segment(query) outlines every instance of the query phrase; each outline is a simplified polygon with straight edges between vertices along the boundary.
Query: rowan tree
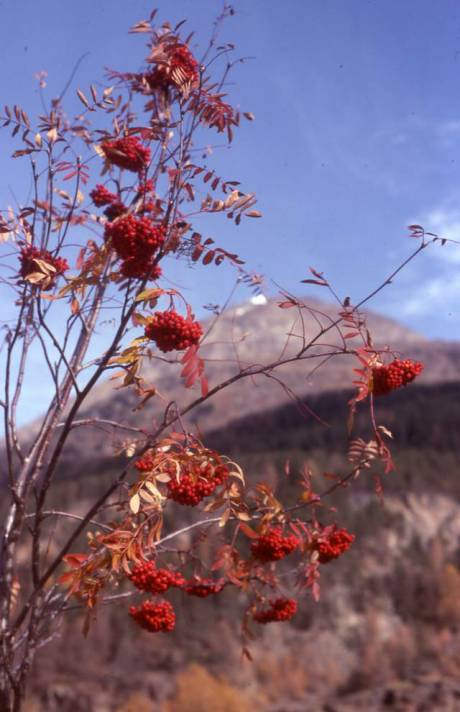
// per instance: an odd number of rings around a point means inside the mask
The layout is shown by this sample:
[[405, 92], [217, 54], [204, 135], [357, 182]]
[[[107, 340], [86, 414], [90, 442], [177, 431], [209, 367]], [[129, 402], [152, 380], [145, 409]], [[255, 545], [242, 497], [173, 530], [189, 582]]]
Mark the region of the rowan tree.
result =
[[[228, 79], [236, 60], [233, 45], [218, 45], [219, 26], [234, 10], [226, 4], [205, 50], [200, 53], [183, 24], [174, 27], [157, 19], [155, 12], [129, 30], [148, 42], [142, 70], [110, 69], [105, 86], [77, 89], [82, 111], [70, 118], [59, 99], [34, 122], [20, 106], [5, 107], [2, 122], [20, 144], [13, 155], [32, 176], [33, 194], [27, 204], [0, 213], [0, 232], [4, 239], [1, 283], [11, 302], [15, 317], [4, 324], [3, 360], [4, 492], [0, 592], [0, 707], [7, 712], [21, 710], [32, 662], [56, 632], [56, 623], [73, 604], [89, 611], [87, 626], [101, 602], [115, 601], [126, 608], [126, 625], [137, 625], [155, 635], [173, 630], [177, 613], [168, 597], [172, 590], [202, 598], [219, 595], [225, 588], [245, 593], [247, 603], [242, 618], [243, 652], [250, 658], [248, 642], [260, 626], [289, 621], [295, 616], [299, 599], [309, 591], [318, 599], [321, 570], [352, 547], [355, 536], [342, 527], [339, 512], [331, 523], [323, 499], [369, 470], [378, 481], [393, 468], [386, 428], [379, 424], [373, 400], [414, 381], [423, 365], [374, 347], [362, 306], [438, 236], [425, 234], [418, 225], [410, 229], [419, 242], [412, 255], [357, 305], [338, 298], [323, 274], [313, 269], [304, 282], [327, 291], [337, 302], [337, 316], [332, 319], [285, 289], [278, 298], [279, 308], [295, 313], [296, 333], [285, 336], [288, 347], [271, 363], [234, 364], [234, 374], [222, 383], [208, 383], [203, 346], [212, 339], [212, 328], [199, 322], [189, 301], [165, 280], [171, 258], [216, 269], [235, 269], [235, 278], [257, 289], [259, 279], [248, 270], [241, 256], [197, 230], [197, 218], [224, 218], [250, 229], [251, 220], [260, 218], [255, 194], [212, 168], [212, 157], [195, 150], [204, 131], [231, 142], [242, 121], [253, 121], [252, 113], [237, 110], [226, 95]], [[356, 373], [350, 372], [358, 391], [349, 408], [369, 406], [370, 440], [352, 438], [350, 417], [349, 471], [327, 474], [333, 483], [315, 487], [310, 472], [293, 473], [298, 482], [298, 500], [289, 506], [265, 483], [247, 485], [243, 469], [224, 454], [209, 449], [189, 423], [195, 408], [243, 379], [266, 376], [284, 384], [278, 369], [300, 361], [318, 367], [333, 358], [356, 358]], [[132, 427], [123, 460], [114, 454], [114, 479], [83, 516], [49, 507], [65, 446], [90, 393], [108, 375], [117, 387], [134, 391], [142, 408], [156, 399], [163, 414], [150, 432]], [[40, 348], [54, 391], [32, 438], [25, 438], [16, 423], [32, 348]], [[159, 359], [183, 382], [183, 402], [170, 401], [144, 378], [143, 363]], [[97, 327], [109, 312], [113, 325], [109, 345], [95, 358], [91, 356]], [[164, 515], [179, 507], [193, 509], [194, 519], [187, 527], [165, 526]], [[171, 546], [184, 531], [201, 532], [196, 548], [183, 552]], [[307, 313], [319, 324], [316, 333], [307, 336], [301, 325]], [[74, 526], [64, 537], [49, 523], [63, 518]], [[20, 563], [19, 551], [27, 550], [27, 564]], [[328, 336], [332, 333], [340, 338], [331, 345]], [[87, 427], [101, 425], [95, 417]], [[207, 539], [206, 553], [199, 547]]]

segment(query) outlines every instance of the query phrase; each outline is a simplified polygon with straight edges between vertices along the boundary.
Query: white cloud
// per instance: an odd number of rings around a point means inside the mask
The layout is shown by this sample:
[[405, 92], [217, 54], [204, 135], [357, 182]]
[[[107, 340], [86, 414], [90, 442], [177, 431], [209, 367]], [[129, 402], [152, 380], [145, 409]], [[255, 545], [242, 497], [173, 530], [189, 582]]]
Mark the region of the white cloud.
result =
[[448, 279], [444, 276], [423, 280], [419, 283], [415, 289], [402, 303], [400, 308], [403, 316], [420, 316], [429, 314], [444, 315], [451, 309], [453, 304], [458, 304], [460, 297], [460, 274], [453, 275]]
[[264, 294], [259, 294], [252, 296], [250, 299], [251, 304], [256, 305], [263, 305], [267, 304], [268, 301]]
[[400, 314], [404, 317], [415, 317], [432, 316], [442, 320], [446, 316], [451, 315], [453, 310], [460, 302], [460, 210], [457, 206], [460, 202], [459, 196], [455, 195], [450, 199], [430, 210], [412, 222], [420, 222], [424, 229], [449, 240], [456, 240], [459, 244], [447, 243], [443, 245], [439, 242], [432, 245], [424, 254], [428, 261], [424, 259], [416, 268], [410, 283], [404, 285], [405, 296], [400, 305]]
[[439, 244], [433, 246], [433, 255], [451, 264], [460, 264], [460, 210], [456, 208], [438, 207], [427, 213], [422, 219], [421, 223], [426, 230], [439, 235], [439, 237], [457, 241], [459, 244], [451, 244], [447, 243], [444, 245]]

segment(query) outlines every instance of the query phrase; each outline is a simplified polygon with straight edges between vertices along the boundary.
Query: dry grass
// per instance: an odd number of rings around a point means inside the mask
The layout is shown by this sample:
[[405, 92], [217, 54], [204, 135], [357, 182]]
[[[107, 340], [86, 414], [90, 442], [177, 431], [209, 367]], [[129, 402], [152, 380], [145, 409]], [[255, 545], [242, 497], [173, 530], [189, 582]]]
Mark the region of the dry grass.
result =
[[254, 705], [254, 700], [250, 700], [247, 695], [234, 687], [225, 680], [213, 676], [205, 669], [199, 665], [194, 664], [189, 667], [176, 678], [177, 686], [175, 696], [163, 705], [162, 712], [203, 712], [207, 710], [214, 712], [251, 712], [255, 709], [261, 709], [260, 706]]

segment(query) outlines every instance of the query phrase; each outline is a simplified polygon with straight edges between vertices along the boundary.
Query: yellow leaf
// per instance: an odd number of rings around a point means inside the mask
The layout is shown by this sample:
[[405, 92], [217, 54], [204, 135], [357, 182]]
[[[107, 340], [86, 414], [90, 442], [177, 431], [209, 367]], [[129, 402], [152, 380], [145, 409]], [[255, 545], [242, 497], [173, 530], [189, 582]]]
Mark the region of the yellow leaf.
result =
[[166, 473], [161, 473], [157, 475], [156, 475], [155, 479], [159, 482], [164, 483], [166, 483], [170, 481], [171, 479], [170, 475]]
[[138, 294], [135, 299], [135, 302], [144, 301], [151, 299], [153, 299], [163, 294], [163, 290], [158, 288], [156, 289], [151, 289], [145, 290]]
[[127, 457], [131, 457], [135, 454], [136, 448], [136, 444], [134, 443], [130, 443], [125, 449], [125, 453]]
[[150, 503], [155, 503], [156, 499], [150, 494], [147, 491], [143, 489], [139, 492], [141, 498]]
[[251, 519], [250, 515], [245, 512], [238, 512], [236, 515], [239, 520], [244, 521], [250, 521]]
[[135, 514], [137, 514], [140, 508], [140, 498], [138, 494], [137, 493], [131, 497], [129, 504], [131, 511]]
[[76, 92], [78, 96], [81, 101], [85, 106], [85, 107], [89, 109], [90, 107], [90, 105], [88, 100], [83, 92], [79, 89], [77, 89]]
[[37, 273], [31, 273], [25, 277], [25, 280], [31, 283], [31, 284], [35, 284], [46, 279], [47, 277], [46, 275], [40, 272], [35, 272]]
[[230, 517], [230, 509], [227, 509], [222, 516], [219, 522], [219, 527], [223, 528], [227, 523]]
[[51, 274], [56, 272], [56, 268], [51, 264], [43, 260], [34, 257], [33, 262], [46, 274]]

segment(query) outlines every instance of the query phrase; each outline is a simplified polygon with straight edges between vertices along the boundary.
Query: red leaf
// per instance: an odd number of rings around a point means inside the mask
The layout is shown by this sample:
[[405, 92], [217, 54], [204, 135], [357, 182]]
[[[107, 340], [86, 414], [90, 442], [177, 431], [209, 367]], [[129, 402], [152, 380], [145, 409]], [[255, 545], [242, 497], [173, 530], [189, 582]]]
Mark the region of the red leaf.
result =
[[323, 273], [317, 271], [312, 267], [310, 265], [309, 269], [310, 271], [316, 278], [323, 279]]
[[207, 252], [202, 261], [203, 265], [207, 265], [211, 263], [213, 261], [215, 254], [215, 250], [211, 250]]
[[190, 359], [194, 357], [197, 351], [197, 347], [198, 346], [194, 345], [188, 348], [182, 357], [181, 362], [183, 364], [187, 363]]
[[349, 332], [349, 333], [344, 335], [345, 340], [346, 339], [349, 339], [360, 335], [360, 332], [356, 331], [354, 332]]
[[256, 539], [259, 535], [250, 527], [246, 524], [242, 522], [238, 524], [239, 528], [248, 538], [252, 539]]
[[194, 385], [197, 375], [197, 371], [193, 371], [185, 380], [185, 387], [188, 388]]
[[76, 264], [77, 269], [80, 270], [83, 266], [86, 249], [86, 246], [79, 251], [79, 252]]
[[89, 555], [83, 554], [68, 554], [63, 557], [63, 559], [67, 565], [68, 565], [72, 568], [80, 568], [81, 564], [85, 562]]
[[208, 381], [205, 375], [202, 375], [200, 380], [201, 386], [201, 391], [202, 397], [204, 397], [208, 394], [209, 390], [209, 388]]
[[312, 284], [318, 285], [321, 286], [328, 286], [328, 283], [325, 281], [323, 280], [308, 279], [304, 280], [301, 280], [301, 283]]
[[200, 259], [201, 255], [204, 250], [204, 246], [200, 244], [198, 244], [193, 251], [191, 257], [192, 261], [196, 262]]

